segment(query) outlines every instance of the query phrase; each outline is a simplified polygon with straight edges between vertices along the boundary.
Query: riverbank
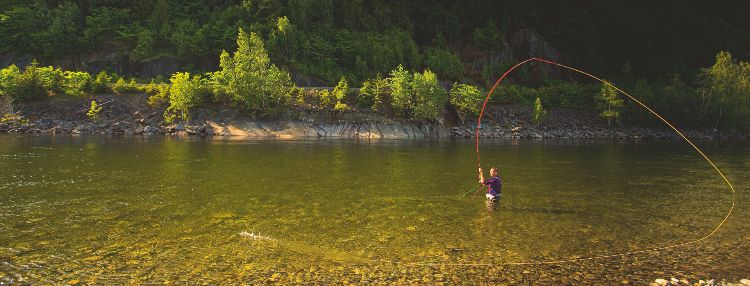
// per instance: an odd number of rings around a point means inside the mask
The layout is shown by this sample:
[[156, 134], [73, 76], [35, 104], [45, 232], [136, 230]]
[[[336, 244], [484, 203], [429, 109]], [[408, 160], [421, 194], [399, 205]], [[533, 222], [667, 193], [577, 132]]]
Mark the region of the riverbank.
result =
[[[476, 126], [473, 116], [464, 118], [448, 107], [439, 122], [421, 122], [400, 118], [389, 114], [358, 110], [353, 110], [333, 115], [330, 111], [296, 107], [288, 110], [281, 117], [270, 119], [254, 118], [227, 107], [213, 106], [192, 111], [189, 122], [174, 124], [165, 122], [162, 115], [165, 109], [148, 106], [146, 96], [142, 94], [118, 95], [100, 94], [90, 98], [59, 97], [25, 104], [17, 108], [16, 116], [6, 117], [0, 124], [0, 133], [91, 134], [111, 134], [203, 136], [240, 136], [262, 138], [357, 138], [386, 139], [455, 138], [471, 138], [475, 136]], [[515, 105], [505, 105], [488, 108], [479, 133], [484, 138], [535, 139], [602, 139], [625, 140], [664, 140], [679, 139], [679, 135], [669, 129], [619, 125], [609, 126], [593, 112], [565, 109], [550, 109], [547, 118], [542, 124], [532, 124], [530, 107]], [[682, 130], [690, 139], [709, 140], [749, 139], [750, 133], [726, 132], [715, 130]], [[95, 100], [103, 107], [99, 120], [93, 121], [86, 116], [91, 100]]]

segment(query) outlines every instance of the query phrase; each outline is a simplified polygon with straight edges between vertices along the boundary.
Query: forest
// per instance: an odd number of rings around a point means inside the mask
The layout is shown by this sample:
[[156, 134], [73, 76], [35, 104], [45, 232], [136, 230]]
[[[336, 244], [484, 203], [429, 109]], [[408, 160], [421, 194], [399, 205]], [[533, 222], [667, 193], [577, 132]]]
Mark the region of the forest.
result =
[[[5, 0], [0, 3], [0, 62], [5, 66], [0, 91], [23, 102], [35, 89], [22, 90], [16, 82], [29, 69], [61, 69], [62, 75], [60, 86], [91, 85], [73, 92], [36, 88], [38, 94], [83, 94], [94, 91], [95, 79], [117, 82], [202, 82], [196, 94], [210, 93], [210, 101], [227, 102], [245, 107], [249, 112], [264, 113], [294, 102], [294, 86], [332, 86], [346, 82], [347, 87], [363, 87], [364, 92], [349, 100], [344, 93], [334, 100], [319, 98], [333, 109], [345, 110], [353, 104], [375, 109], [372, 105], [384, 100], [397, 112], [404, 116], [430, 120], [443, 103], [452, 103], [465, 112], [473, 111], [476, 99], [510, 66], [529, 57], [548, 58], [585, 69], [604, 77], [663, 112], [671, 119], [689, 126], [747, 130], [750, 113], [750, 68], [746, 62], [750, 56], [750, 20], [731, 2], [719, 4], [702, 1], [519, 1], [471, 1], [259, 0], [229, 1], [214, 0], [52, 1]], [[508, 96], [495, 101], [549, 107], [594, 108], [607, 91], [591, 82], [559, 70], [533, 67], [521, 70], [502, 91]], [[232, 70], [230, 63], [253, 62], [253, 58], [264, 59], [254, 67], [269, 79], [246, 80]], [[265, 83], [280, 89], [251, 100], [235, 93], [251, 90], [232, 90], [232, 86], [246, 87], [250, 81], [261, 85], [257, 90], [273, 90], [263, 87]], [[645, 117], [625, 102], [616, 116], [619, 122], [643, 122]], [[144, 74], [144, 67], [167, 58], [174, 62], [175, 67], [160, 74]], [[164, 94], [160, 95], [165, 105], [180, 98]], [[172, 110], [190, 108], [200, 100], [185, 106], [178, 103]], [[242, 42], [246, 42], [247, 59], [243, 60]], [[75, 72], [89, 73], [88, 79]]]

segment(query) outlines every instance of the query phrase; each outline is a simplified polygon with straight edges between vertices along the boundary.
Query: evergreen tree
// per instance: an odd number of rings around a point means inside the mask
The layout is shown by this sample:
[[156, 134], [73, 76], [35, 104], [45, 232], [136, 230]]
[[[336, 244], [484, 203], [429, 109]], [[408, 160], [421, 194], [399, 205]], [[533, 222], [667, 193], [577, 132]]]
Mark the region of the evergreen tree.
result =
[[612, 119], [618, 120], [620, 117], [620, 111], [624, 103], [623, 99], [618, 98], [618, 91], [613, 87], [611, 83], [607, 82], [601, 84], [601, 88], [599, 94], [597, 98], [600, 111], [600, 116], [607, 119], [608, 124], [611, 128], [611, 123]]

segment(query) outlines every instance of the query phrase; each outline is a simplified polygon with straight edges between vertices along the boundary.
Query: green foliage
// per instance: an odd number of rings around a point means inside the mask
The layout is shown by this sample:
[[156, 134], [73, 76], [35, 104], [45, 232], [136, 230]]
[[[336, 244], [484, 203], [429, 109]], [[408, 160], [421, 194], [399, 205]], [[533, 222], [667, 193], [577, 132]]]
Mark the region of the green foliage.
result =
[[129, 12], [128, 10], [105, 6], [96, 8], [91, 11], [91, 14], [85, 17], [86, 27], [84, 31], [84, 39], [90, 45], [95, 46], [111, 44], [117, 35], [117, 29], [122, 25], [126, 24], [128, 20]]
[[208, 93], [207, 81], [199, 75], [191, 76], [188, 72], [176, 73], [170, 78], [171, 86], [169, 89], [169, 107], [165, 110], [164, 117], [166, 122], [172, 122], [176, 119], [187, 121], [189, 118], [189, 111], [198, 105], [202, 97]]
[[620, 111], [624, 103], [624, 101], [618, 97], [618, 91], [613, 87], [611, 83], [607, 82], [601, 84], [601, 88], [598, 97], [596, 98], [598, 102], [598, 107], [600, 111], [600, 116], [607, 119], [609, 125], [611, 126], [611, 120], [613, 119], [618, 120], [620, 117]]
[[81, 72], [65, 71], [64, 74], [63, 90], [66, 95], [75, 96], [83, 96], [91, 93], [93, 80], [90, 74], [86, 72]]
[[449, 79], [457, 79], [464, 73], [463, 66], [458, 56], [446, 50], [434, 48], [430, 48], [426, 50], [424, 57], [425, 64], [427, 68], [436, 72], [436, 73]]
[[388, 78], [389, 88], [391, 92], [391, 103], [394, 111], [405, 116], [414, 103], [412, 91], [412, 75], [400, 65], [397, 68], [390, 72], [390, 77]]
[[346, 111], [350, 109], [348, 105], [344, 103], [340, 102], [337, 102], [334, 108], [335, 111], [340, 112]]
[[382, 107], [383, 101], [383, 96], [386, 91], [388, 87], [388, 80], [383, 78], [379, 74], [373, 79], [369, 79], [363, 83], [358, 96], [357, 101], [359, 106], [365, 108], [370, 108], [375, 111], [379, 111]]
[[750, 124], [747, 119], [750, 118], [750, 63], [744, 62], [736, 62], [730, 53], [723, 51], [717, 54], [715, 63], [712, 67], [704, 69], [701, 74], [701, 83], [700, 92], [704, 99], [704, 109], [715, 111], [714, 120], [717, 127], [721, 125], [731, 128], [739, 128], [746, 129], [750, 128]]
[[482, 93], [478, 87], [472, 85], [464, 84], [460, 84], [454, 83], [454, 84], [450, 91], [450, 102], [459, 110], [469, 115], [478, 115], [481, 105], [483, 102], [484, 97]]
[[281, 70], [271, 63], [260, 37], [253, 32], [248, 36], [243, 29], [239, 29], [237, 40], [237, 50], [232, 57], [224, 51], [220, 57], [221, 70], [213, 74], [212, 78], [218, 97], [226, 96], [238, 106], [250, 112], [259, 113], [267, 113], [274, 110], [278, 112], [289, 100], [289, 90], [292, 86], [291, 78], [288, 73]]
[[296, 105], [301, 106], [305, 106], [306, 104], [306, 93], [304, 89], [300, 88], [295, 85], [290, 89], [289, 93], [289, 97]]
[[0, 70], [0, 94], [5, 95], [9, 95], [10, 91], [14, 88], [14, 86], [18, 79], [22, 75], [20, 69], [15, 65], [11, 65], [7, 67]]
[[412, 107], [412, 115], [414, 118], [426, 120], [434, 120], [440, 115], [447, 100], [447, 92], [441, 87], [436, 74], [426, 69], [423, 73], [414, 73], [413, 77], [412, 88], [414, 103]]
[[98, 73], [92, 84], [92, 89], [94, 93], [102, 93], [110, 91], [109, 85], [111, 81], [111, 77], [108, 75], [106, 71], [100, 71], [102, 72]]
[[320, 104], [322, 108], [334, 108], [337, 101], [335, 94], [331, 92], [327, 89], [323, 89], [318, 92], [318, 96], [320, 100]]
[[136, 60], [143, 60], [149, 58], [155, 54], [155, 44], [156, 40], [153, 33], [147, 29], [142, 29], [137, 35], [137, 43], [135, 47], [132, 51], [131, 56]]
[[58, 68], [50, 67], [38, 67], [36, 70], [42, 83], [42, 85], [46, 91], [55, 94], [60, 94], [64, 92], [63, 84], [65, 80], [65, 76], [63, 71]]
[[340, 102], [344, 102], [347, 100], [347, 96], [349, 92], [349, 87], [348, 83], [345, 78], [342, 77], [338, 84], [337, 85], [333, 90], [333, 95], [335, 96], [336, 100]]
[[542, 105], [542, 103], [541, 98], [537, 97], [534, 104], [534, 107], [532, 115], [532, 121], [537, 125], [541, 123], [546, 119], [547, 113], [547, 112]]
[[151, 83], [147, 88], [146, 92], [149, 96], [147, 100], [147, 104], [152, 107], [159, 107], [169, 103], [170, 93], [170, 86], [166, 84], [157, 84]]
[[119, 94], [136, 93], [140, 91], [135, 80], [136, 79], [132, 79], [128, 82], [123, 78], [119, 78], [115, 83], [112, 88], [113, 91]]
[[4, 94], [11, 97], [13, 101], [21, 103], [41, 99], [47, 96], [48, 93], [44, 86], [36, 61], [34, 61], [31, 65], [26, 67], [23, 72], [20, 72], [17, 67], [13, 66], [3, 70], [3, 90]]
[[103, 110], [103, 106], [98, 105], [96, 101], [91, 101], [90, 108], [87, 113], [88, 118], [93, 121], [98, 121], [99, 119], [99, 113]]

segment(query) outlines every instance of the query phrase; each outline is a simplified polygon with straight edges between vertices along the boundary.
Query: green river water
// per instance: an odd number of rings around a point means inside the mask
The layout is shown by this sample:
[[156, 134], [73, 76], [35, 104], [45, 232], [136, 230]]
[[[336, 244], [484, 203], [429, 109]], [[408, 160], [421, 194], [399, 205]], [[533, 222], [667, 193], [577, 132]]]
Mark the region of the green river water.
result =
[[[704, 236], [722, 220], [733, 200], [730, 191], [714, 170], [684, 142], [654, 142], [632, 143], [559, 141], [482, 141], [481, 150], [483, 167], [498, 166], [504, 181], [503, 198], [498, 204], [487, 204], [482, 193], [459, 197], [476, 186], [476, 157], [473, 141], [407, 141], [241, 140], [163, 137], [61, 137], [0, 135], [0, 284], [55, 284], [59, 283], [134, 284], [184, 281], [231, 284], [247, 281], [337, 281], [370, 275], [399, 276], [393, 265], [474, 263], [501, 264], [509, 262], [540, 261], [618, 253], [690, 241]], [[750, 144], [704, 142], [700, 144], [737, 187], [737, 207], [725, 226], [710, 240], [717, 243], [742, 241], [749, 243], [750, 212], [742, 192], [750, 181]], [[724, 262], [735, 270], [749, 259]]]

